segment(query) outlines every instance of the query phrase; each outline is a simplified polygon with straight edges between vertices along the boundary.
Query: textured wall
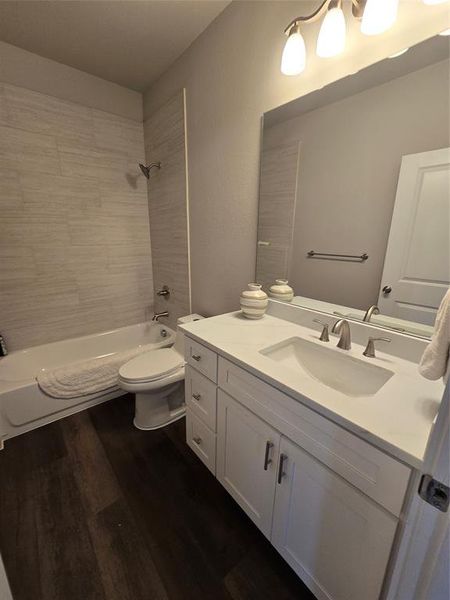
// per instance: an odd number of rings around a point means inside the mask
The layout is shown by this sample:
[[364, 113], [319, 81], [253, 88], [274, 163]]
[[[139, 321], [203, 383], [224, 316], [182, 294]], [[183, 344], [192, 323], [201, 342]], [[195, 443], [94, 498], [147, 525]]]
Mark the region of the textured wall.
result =
[[138, 169], [137, 163], [144, 160], [143, 126], [135, 121], [7, 84], [0, 85], [0, 330], [11, 349], [15, 349], [117, 327], [141, 321], [152, 308], [152, 278], [146, 181]]
[[[320, 22], [305, 26], [304, 34], [308, 51], [307, 71], [297, 77], [285, 77], [280, 72], [280, 58], [285, 38], [282, 32], [291, 19], [317, 7], [317, 2], [292, 1], [286, 2], [232, 2], [144, 96], [144, 114], [149, 115], [182, 87], [186, 88], [188, 141], [192, 287], [193, 310], [207, 315], [239, 308], [239, 291], [254, 278], [255, 261], [261, 116], [265, 111], [338, 79], [449, 27], [448, 5], [427, 6], [421, 2], [401, 1], [398, 21], [392, 29], [381, 36], [363, 36], [356, 20], [349, 20], [347, 48], [341, 56], [331, 59], [320, 59], [315, 56], [314, 49]], [[350, 2], [344, 2], [345, 11], [350, 10]]]
[[162, 170], [152, 169], [148, 188], [154, 284], [155, 292], [167, 284], [170, 290], [170, 298], [155, 296], [155, 311], [169, 310], [168, 324], [175, 327], [177, 317], [190, 314], [190, 285], [189, 270], [186, 159], [184, 108], [184, 91], [180, 91], [144, 122], [145, 146], [147, 164], [160, 161]]
[[284, 278], [289, 279], [294, 221], [296, 204], [297, 182], [297, 177], [300, 147], [299, 141], [282, 142], [273, 148], [264, 146], [261, 155], [260, 194], [258, 216], [258, 243], [256, 273], [256, 281], [262, 284], [265, 291], [278, 279]]

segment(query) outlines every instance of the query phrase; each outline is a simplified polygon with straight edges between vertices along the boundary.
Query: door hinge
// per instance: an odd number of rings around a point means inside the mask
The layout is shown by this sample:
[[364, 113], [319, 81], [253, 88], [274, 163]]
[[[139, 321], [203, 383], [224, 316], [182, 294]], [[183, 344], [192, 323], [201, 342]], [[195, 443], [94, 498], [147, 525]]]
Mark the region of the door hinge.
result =
[[447, 512], [450, 504], [450, 488], [445, 484], [434, 479], [431, 475], [425, 474], [421, 479], [418, 492], [421, 498], [437, 509], [443, 512]]

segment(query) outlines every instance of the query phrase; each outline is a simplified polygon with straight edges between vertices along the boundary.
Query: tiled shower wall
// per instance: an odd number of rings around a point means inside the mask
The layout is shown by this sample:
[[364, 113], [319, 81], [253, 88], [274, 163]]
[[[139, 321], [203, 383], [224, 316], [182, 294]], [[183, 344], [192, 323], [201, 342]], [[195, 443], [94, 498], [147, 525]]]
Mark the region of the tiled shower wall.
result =
[[161, 162], [161, 170], [152, 169], [148, 184], [148, 188], [154, 284], [155, 290], [161, 289], [166, 284], [170, 290], [170, 298], [155, 296], [155, 310], [160, 311], [167, 310], [169, 314], [168, 324], [175, 328], [177, 317], [191, 313], [189, 258], [187, 185], [186, 174], [187, 170], [185, 128], [184, 90], [181, 90], [148, 118], [144, 123], [146, 159], [147, 163]]
[[152, 271], [146, 181], [138, 169], [138, 162], [144, 162], [144, 144], [142, 123], [0, 82], [0, 330], [11, 350], [123, 326], [141, 321], [148, 317], [153, 305]]

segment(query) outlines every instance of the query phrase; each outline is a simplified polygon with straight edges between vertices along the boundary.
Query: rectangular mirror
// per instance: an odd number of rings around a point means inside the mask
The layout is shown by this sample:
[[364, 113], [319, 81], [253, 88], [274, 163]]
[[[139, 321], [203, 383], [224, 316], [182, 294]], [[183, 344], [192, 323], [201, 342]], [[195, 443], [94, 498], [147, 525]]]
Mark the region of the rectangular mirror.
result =
[[265, 114], [261, 160], [256, 279], [267, 292], [276, 279], [286, 279], [295, 291], [292, 303], [350, 319], [367, 320], [377, 325], [424, 337], [431, 336], [437, 308], [450, 284], [450, 228], [449, 37], [436, 36], [395, 57], [387, 59]]

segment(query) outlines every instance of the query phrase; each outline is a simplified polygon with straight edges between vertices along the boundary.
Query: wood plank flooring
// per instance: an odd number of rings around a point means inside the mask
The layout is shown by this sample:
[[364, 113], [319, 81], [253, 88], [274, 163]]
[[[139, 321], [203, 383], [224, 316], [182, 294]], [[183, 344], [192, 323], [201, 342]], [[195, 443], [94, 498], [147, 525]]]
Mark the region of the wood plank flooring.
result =
[[142, 432], [132, 427], [133, 397], [125, 396], [8, 441], [0, 455], [0, 548], [15, 600], [315, 600], [302, 583], [221, 486], [184, 443], [184, 419], [157, 432]]

